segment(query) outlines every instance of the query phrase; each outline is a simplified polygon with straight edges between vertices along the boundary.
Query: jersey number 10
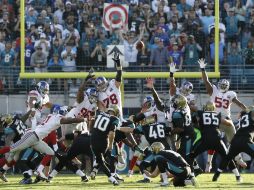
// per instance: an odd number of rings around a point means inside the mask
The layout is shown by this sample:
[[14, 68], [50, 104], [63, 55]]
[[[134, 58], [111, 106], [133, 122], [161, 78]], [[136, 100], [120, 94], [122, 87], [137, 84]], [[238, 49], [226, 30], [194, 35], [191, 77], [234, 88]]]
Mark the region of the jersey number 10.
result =
[[102, 115], [99, 115], [96, 120], [94, 126], [94, 128], [100, 129], [99, 130], [104, 132], [105, 131], [106, 131], [108, 125], [110, 121], [110, 120], [109, 118]]

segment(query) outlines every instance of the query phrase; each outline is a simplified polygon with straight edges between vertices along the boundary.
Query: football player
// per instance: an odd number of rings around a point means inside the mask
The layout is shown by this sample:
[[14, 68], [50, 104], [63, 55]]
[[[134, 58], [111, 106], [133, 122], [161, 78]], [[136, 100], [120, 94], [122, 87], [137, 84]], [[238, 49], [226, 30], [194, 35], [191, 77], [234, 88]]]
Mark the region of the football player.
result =
[[64, 107], [56, 107], [53, 114], [49, 114], [45, 120], [33, 130], [30, 130], [25, 133], [20, 140], [13, 144], [10, 148], [10, 153], [6, 163], [0, 170], [0, 178], [3, 179], [5, 178], [5, 174], [8, 169], [18, 160], [20, 152], [25, 149], [31, 147], [36, 150], [42, 153], [44, 153], [48, 155], [54, 155], [54, 151], [44, 142], [41, 140], [44, 138], [52, 131], [55, 130], [60, 127], [61, 124], [65, 124], [76, 123], [84, 122], [85, 118], [67, 118], [63, 116], [67, 113], [67, 109]]
[[[219, 113], [221, 113], [223, 118], [230, 119], [231, 111], [230, 113], [231, 104], [233, 103], [243, 110], [246, 110], [246, 106], [240, 101], [239, 101], [235, 92], [229, 90], [230, 85], [228, 80], [224, 79], [220, 79], [217, 86], [211, 84], [208, 78], [207, 74], [205, 70], [206, 64], [204, 59], [199, 59], [198, 63], [199, 63], [201, 71], [202, 71], [202, 77], [208, 94], [209, 94], [211, 101], [215, 103], [216, 111]], [[220, 130], [224, 131], [227, 138], [227, 141], [230, 143], [235, 133], [236, 133], [235, 128], [233, 124], [229, 127], [226, 126], [221, 124], [220, 126]], [[206, 167], [206, 171], [209, 172], [212, 166], [211, 164], [213, 156], [214, 151], [209, 151], [207, 164]], [[239, 154], [236, 158], [237, 163], [242, 167], [244, 168], [247, 166], [245, 162], [242, 159], [240, 155]]]
[[215, 182], [219, 177], [221, 172], [227, 167], [228, 163], [232, 159], [241, 152], [245, 152], [253, 158], [254, 158], [254, 145], [253, 141], [254, 135], [254, 106], [247, 107], [247, 111], [242, 111], [241, 113], [241, 117], [239, 121], [239, 127], [240, 127], [237, 131], [231, 142], [227, 156], [225, 162], [222, 162], [218, 169], [216, 173], [214, 174], [213, 179]]
[[[114, 166], [114, 162], [110, 163], [110, 170], [107, 166], [105, 160], [105, 156], [111, 157], [111, 152], [113, 148], [113, 146], [115, 135], [115, 131], [118, 126], [120, 126], [120, 109], [117, 105], [111, 104], [107, 110], [107, 112], [101, 112], [96, 116], [94, 125], [91, 131], [91, 144], [92, 150], [96, 158], [96, 162], [98, 166], [102, 168], [103, 172], [108, 176], [109, 181], [113, 183], [115, 185], [119, 185], [118, 181], [116, 179], [110, 171], [113, 171]], [[110, 158], [111, 162], [114, 158]]]
[[191, 184], [193, 185], [197, 185], [195, 178], [192, 178], [191, 173], [191, 169], [189, 165], [180, 154], [171, 150], [165, 150], [165, 148], [163, 144], [159, 142], [154, 142], [151, 146], [151, 148], [154, 154], [155, 159], [157, 166], [153, 172], [152, 174], [146, 170], [144, 171], [146, 175], [153, 178], [158, 176], [160, 173], [163, 181], [160, 186], [166, 187], [164, 186], [169, 186], [168, 176], [173, 177], [173, 185], [176, 186], [184, 186], [190, 183], [187, 183], [188, 179], [191, 179]]
[[[141, 122], [144, 124], [148, 124], [156, 122], [161, 124], [164, 126], [166, 121], [164, 112], [159, 109], [155, 104], [154, 99], [152, 96], [148, 96], [143, 99], [142, 107], [141, 112], [135, 115], [129, 117], [134, 123]], [[136, 150], [130, 162], [128, 177], [131, 177], [133, 173], [133, 169], [139, 156], [141, 155], [140, 151]], [[141, 134], [140, 141], [141, 141], [138, 147], [142, 150], [144, 150], [147, 146], [147, 141], [144, 135]]]
[[[189, 156], [191, 160], [190, 163], [192, 163], [195, 157], [201, 153], [207, 150], [212, 149], [218, 152], [222, 158], [222, 163], [226, 158], [227, 154], [227, 150], [226, 146], [223, 141], [221, 133], [219, 129], [219, 125], [222, 124], [229, 127], [232, 125], [231, 120], [227, 120], [223, 118], [221, 118], [221, 113], [216, 113], [215, 108], [215, 106], [213, 102], [208, 101], [204, 106], [202, 112], [201, 110], [197, 111], [193, 117], [193, 122], [195, 126], [195, 127], [199, 128], [201, 132], [199, 136], [194, 143], [194, 146], [192, 151], [190, 155]], [[229, 164], [229, 169], [233, 171], [233, 173], [236, 175], [236, 179], [238, 182], [242, 180], [241, 179], [238, 169], [237, 169], [233, 160], [231, 160]]]

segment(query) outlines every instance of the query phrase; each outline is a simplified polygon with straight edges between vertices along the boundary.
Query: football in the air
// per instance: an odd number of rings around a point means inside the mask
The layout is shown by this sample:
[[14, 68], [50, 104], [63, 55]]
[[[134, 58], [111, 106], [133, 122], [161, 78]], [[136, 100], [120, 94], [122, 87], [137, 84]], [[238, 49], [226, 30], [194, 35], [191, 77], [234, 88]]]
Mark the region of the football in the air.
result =
[[144, 43], [142, 41], [139, 41], [138, 43], [137, 41], [136, 48], [139, 52], [140, 51], [145, 47]]

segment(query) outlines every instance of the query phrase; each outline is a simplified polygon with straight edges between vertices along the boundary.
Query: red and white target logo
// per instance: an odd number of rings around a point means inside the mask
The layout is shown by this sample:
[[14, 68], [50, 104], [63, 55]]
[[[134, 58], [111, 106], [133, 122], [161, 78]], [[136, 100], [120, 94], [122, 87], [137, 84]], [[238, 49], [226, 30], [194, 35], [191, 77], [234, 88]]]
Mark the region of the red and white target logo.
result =
[[103, 20], [102, 24], [106, 31], [110, 29], [110, 24], [111, 22], [112, 28], [119, 28], [128, 27], [128, 12], [129, 8], [128, 5], [120, 4], [104, 3]]

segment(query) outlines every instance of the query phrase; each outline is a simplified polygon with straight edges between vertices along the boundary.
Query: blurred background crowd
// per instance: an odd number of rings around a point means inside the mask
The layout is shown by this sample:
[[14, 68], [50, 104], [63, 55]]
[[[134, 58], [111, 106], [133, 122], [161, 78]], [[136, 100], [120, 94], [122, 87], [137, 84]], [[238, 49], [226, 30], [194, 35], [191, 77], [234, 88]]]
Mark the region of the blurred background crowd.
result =
[[[123, 69], [130, 71], [168, 71], [169, 62], [175, 62], [178, 68], [184, 71], [198, 71], [197, 59], [205, 57], [212, 71], [214, 67], [214, 0], [105, 0], [26, 0], [25, 13], [25, 28], [26, 32], [25, 47], [25, 63], [27, 72], [46, 72], [61, 71], [65, 72], [78, 71], [87, 71], [92, 67], [97, 71], [107, 71], [106, 63], [107, 59], [107, 45], [124, 45], [124, 60], [127, 66]], [[220, 0], [220, 28], [219, 61], [221, 72], [228, 78], [240, 73], [246, 68], [251, 72], [254, 67], [254, 0]], [[0, 62], [1, 74], [0, 89], [12, 89], [16, 86], [25, 83], [18, 78], [20, 58], [20, 20], [19, 1], [9, 0], [1, 0], [0, 13]], [[128, 20], [128, 26], [124, 25], [118, 28], [111, 27], [108, 32], [102, 27], [103, 9], [104, 2], [129, 5]], [[136, 49], [136, 43], [141, 40], [145, 43], [145, 47], [141, 50]], [[56, 79], [57, 91], [62, 88], [61, 81]], [[242, 82], [248, 79], [240, 77]]]

